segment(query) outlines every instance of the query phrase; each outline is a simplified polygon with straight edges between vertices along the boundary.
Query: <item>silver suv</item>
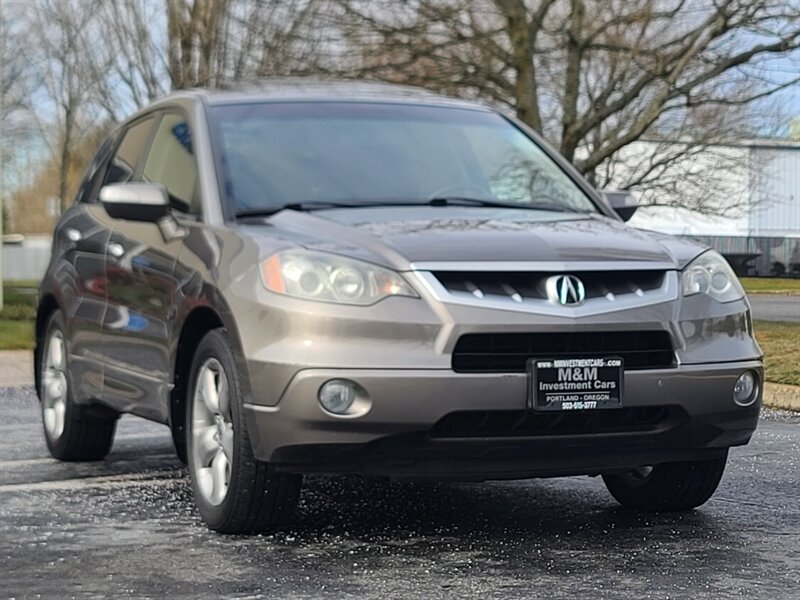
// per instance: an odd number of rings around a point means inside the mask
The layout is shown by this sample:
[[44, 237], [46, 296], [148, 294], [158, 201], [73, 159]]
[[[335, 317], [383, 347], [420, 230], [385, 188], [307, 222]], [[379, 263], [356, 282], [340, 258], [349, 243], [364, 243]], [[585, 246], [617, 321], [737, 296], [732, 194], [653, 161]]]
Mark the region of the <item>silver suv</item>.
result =
[[601, 474], [611, 494], [624, 505], [645, 510], [686, 510], [706, 502], [720, 481], [730, 447], [748, 443], [758, 421], [763, 370], [745, 293], [725, 260], [704, 246], [625, 226], [628, 206], [616, 210], [528, 127], [485, 107], [404, 88], [362, 84], [275, 83], [267, 89], [233, 92], [186, 91], [157, 102], [122, 125], [99, 149], [72, 205], [55, 228], [52, 261], [40, 289], [35, 360], [46, 440], [53, 456], [63, 460], [99, 460], [110, 451], [118, 415], [127, 412], [170, 425], [178, 456], [187, 461], [197, 506], [208, 527], [221, 532], [250, 532], [275, 527], [291, 515], [304, 473], [355, 473], [375, 477], [481, 480]]

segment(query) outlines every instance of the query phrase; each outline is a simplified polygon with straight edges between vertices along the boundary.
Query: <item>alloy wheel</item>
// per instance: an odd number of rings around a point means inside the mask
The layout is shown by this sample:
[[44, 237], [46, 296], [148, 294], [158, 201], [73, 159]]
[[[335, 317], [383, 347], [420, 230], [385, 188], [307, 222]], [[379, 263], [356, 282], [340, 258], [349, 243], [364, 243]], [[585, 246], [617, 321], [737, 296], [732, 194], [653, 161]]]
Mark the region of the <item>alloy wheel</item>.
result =
[[46, 344], [42, 372], [42, 380], [41, 385], [44, 426], [50, 439], [54, 441], [60, 438], [64, 430], [66, 415], [68, 395], [68, 382], [66, 374], [66, 356], [64, 338], [62, 332], [55, 329], [50, 336]]
[[234, 433], [230, 402], [230, 390], [227, 376], [220, 362], [215, 358], [208, 358], [198, 370], [194, 389], [192, 419], [192, 442], [193, 464], [197, 486], [205, 501], [216, 506], [224, 501], [230, 482], [233, 457]]

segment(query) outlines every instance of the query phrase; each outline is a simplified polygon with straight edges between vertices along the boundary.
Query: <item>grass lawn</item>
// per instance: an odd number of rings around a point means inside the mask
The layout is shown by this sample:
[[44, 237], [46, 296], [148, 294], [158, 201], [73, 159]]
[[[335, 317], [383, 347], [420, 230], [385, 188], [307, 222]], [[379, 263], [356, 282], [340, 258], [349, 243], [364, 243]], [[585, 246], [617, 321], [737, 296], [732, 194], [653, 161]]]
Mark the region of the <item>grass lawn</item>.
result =
[[791, 279], [789, 278], [766, 278], [744, 277], [740, 279], [748, 294], [800, 294], [800, 278]]
[[795, 385], [800, 385], [800, 323], [794, 323], [755, 321], [754, 326], [756, 337], [765, 355], [765, 379], [772, 382]]
[[33, 349], [34, 328], [33, 321], [25, 320], [13, 320], [0, 318], [0, 350], [23, 349]]
[[6, 281], [3, 285], [3, 308], [0, 312], [0, 350], [15, 349], [29, 349], [33, 347], [33, 337], [37, 283], [22, 281]]

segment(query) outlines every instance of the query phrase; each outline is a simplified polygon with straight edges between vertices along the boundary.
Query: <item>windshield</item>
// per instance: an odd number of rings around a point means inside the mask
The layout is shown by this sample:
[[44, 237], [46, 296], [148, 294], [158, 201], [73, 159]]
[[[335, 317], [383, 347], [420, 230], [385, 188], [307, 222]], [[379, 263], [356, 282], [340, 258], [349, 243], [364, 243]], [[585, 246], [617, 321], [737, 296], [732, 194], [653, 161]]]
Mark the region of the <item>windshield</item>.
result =
[[496, 113], [456, 108], [370, 103], [299, 102], [228, 105], [212, 107], [228, 197], [232, 199], [234, 213], [275, 209], [289, 204], [342, 203], [347, 205], [426, 202], [436, 199], [468, 199], [569, 211], [598, 212], [593, 203], [545, 152], [516, 127]]

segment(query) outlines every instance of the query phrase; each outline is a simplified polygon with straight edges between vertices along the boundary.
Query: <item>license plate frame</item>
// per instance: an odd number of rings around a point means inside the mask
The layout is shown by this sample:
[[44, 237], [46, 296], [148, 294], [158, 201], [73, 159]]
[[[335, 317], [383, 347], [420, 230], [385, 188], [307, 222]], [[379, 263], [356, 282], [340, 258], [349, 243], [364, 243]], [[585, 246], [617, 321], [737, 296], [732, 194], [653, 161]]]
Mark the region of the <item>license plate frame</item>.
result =
[[624, 360], [618, 356], [532, 358], [527, 361], [528, 382], [528, 403], [531, 410], [537, 411], [576, 412], [619, 408], [622, 406], [624, 378]]

